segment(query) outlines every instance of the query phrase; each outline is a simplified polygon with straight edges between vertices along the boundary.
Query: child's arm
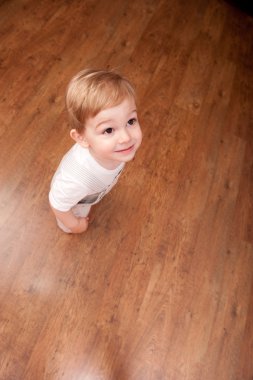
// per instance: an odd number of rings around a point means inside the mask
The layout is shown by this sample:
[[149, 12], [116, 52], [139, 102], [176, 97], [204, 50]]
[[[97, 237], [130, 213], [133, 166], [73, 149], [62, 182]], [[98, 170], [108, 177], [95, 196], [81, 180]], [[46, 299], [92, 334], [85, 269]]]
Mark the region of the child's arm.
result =
[[70, 229], [72, 233], [81, 233], [86, 231], [88, 227], [88, 223], [89, 219], [88, 217], [83, 217], [81, 218], [74, 215], [71, 210], [70, 210], [66, 212], [60, 211], [56, 209], [51, 206], [53, 212], [56, 218], [61, 221], [64, 225], [66, 227]]

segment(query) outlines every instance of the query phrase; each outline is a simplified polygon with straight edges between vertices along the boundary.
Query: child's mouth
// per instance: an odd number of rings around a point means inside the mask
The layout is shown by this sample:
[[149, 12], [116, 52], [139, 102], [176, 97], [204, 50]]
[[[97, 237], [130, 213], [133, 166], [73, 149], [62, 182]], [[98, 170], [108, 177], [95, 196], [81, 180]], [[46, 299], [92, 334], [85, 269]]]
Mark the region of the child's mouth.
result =
[[132, 151], [134, 147], [134, 145], [131, 146], [125, 149], [115, 151], [117, 152], [115, 153], [128, 153]]

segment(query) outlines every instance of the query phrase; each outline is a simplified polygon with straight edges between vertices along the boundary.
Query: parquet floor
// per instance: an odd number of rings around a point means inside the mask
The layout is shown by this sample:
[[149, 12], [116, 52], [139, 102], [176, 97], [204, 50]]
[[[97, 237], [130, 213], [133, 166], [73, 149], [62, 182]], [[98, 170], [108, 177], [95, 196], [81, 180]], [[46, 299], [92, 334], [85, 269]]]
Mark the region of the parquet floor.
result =
[[[0, 380], [253, 380], [253, 185], [253, 50], [253, 18], [225, 1], [219, 0], [117, 0], [10, 0], [0, 2]], [[48, 205], [48, 191], [51, 178], [62, 156], [71, 145], [64, 102], [65, 88], [73, 74], [85, 67], [113, 67], [129, 77], [137, 88], [139, 114], [144, 134], [143, 144], [134, 161], [128, 164], [117, 186], [94, 210], [94, 221], [84, 235], [67, 235], [58, 230]]]

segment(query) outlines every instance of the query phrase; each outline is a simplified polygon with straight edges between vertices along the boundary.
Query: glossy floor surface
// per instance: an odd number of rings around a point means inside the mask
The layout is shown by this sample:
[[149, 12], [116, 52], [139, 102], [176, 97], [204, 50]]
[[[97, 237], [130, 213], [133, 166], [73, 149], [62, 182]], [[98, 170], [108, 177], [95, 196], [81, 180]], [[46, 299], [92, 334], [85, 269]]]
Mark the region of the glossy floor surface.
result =
[[[98, 0], [10, 0], [0, 2], [0, 345], [0, 380], [253, 380], [253, 145], [252, 114], [253, 92], [253, 18], [229, 3], [219, 0], [120, 0], [116, 1]], [[117, 186], [93, 211], [93, 220], [86, 234], [80, 235], [67, 235], [58, 230], [48, 205], [48, 192], [51, 178], [62, 156], [71, 145], [64, 102], [66, 86], [72, 75], [86, 67], [115, 67], [133, 82], [137, 89], [139, 114], [144, 134], [143, 144], [134, 161], [128, 164]]]

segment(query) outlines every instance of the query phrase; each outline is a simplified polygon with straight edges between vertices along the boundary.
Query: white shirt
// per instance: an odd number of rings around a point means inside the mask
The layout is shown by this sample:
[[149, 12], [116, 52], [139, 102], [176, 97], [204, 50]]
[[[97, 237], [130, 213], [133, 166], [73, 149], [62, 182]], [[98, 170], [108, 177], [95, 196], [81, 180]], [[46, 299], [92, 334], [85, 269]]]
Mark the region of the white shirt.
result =
[[78, 144], [75, 144], [65, 155], [55, 173], [51, 183], [51, 188], [49, 194], [49, 200], [52, 207], [60, 211], [68, 211], [78, 203], [82, 203], [91, 205], [99, 202], [105, 194], [109, 192], [116, 183], [124, 167], [124, 163], [122, 163], [115, 169], [109, 170], [101, 166], [93, 157], [90, 153], [88, 148], [85, 148]]

